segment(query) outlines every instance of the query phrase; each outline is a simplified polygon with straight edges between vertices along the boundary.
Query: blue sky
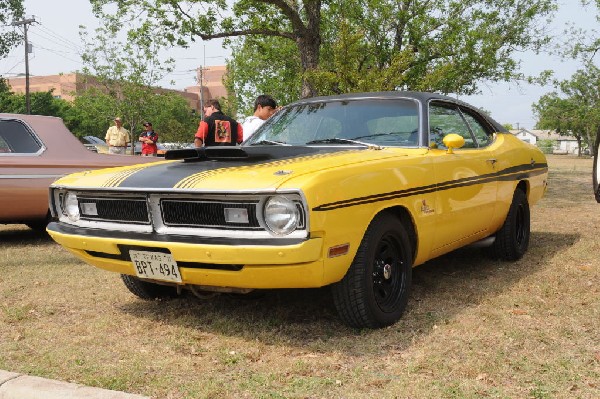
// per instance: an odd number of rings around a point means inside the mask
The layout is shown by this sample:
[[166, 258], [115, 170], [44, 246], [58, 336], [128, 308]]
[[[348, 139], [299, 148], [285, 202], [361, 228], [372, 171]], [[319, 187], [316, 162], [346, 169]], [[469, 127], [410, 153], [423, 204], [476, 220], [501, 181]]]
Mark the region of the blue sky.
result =
[[[83, 49], [79, 36], [79, 25], [86, 25], [91, 31], [98, 25], [92, 14], [90, 3], [86, 0], [25, 0], [27, 17], [34, 15], [39, 24], [32, 25], [29, 31], [29, 39], [33, 46], [33, 54], [30, 54], [30, 75], [46, 75], [72, 72], [83, 68], [80, 56]], [[492, 116], [500, 123], [510, 123], [515, 127], [533, 128], [536, 122], [530, 106], [543, 95], [553, 90], [553, 88], [511, 83], [489, 85], [481, 85], [482, 94], [474, 96], [462, 96], [461, 99], [491, 112]], [[201, 65], [223, 65], [229, 52], [223, 49], [220, 41], [200, 41], [188, 49], [172, 49], [168, 55], [176, 58], [177, 64], [174, 72], [162, 81], [163, 86], [168, 86], [171, 80], [175, 82], [174, 88], [181, 89], [196, 84], [194, 70]], [[554, 22], [549, 28], [552, 33], [560, 36], [569, 23], [576, 23], [581, 28], [592, 29], [597, 25], [595, 8], [583, 9], [579, 0], [559, 0], [560, 10]], [[555, 56], [529, 54], [524, 52], [520, 57], [522, 64], [522, 71], [526, 74], [534, 74], [547, 69], [553, 69], [558, 79], [568, 79], [581, 65], [577, 60], [565, 61]], [[11, 77], [24, 72], [24, 46], [18, 46], [4, 59], [0, 59], [0, 75]]]

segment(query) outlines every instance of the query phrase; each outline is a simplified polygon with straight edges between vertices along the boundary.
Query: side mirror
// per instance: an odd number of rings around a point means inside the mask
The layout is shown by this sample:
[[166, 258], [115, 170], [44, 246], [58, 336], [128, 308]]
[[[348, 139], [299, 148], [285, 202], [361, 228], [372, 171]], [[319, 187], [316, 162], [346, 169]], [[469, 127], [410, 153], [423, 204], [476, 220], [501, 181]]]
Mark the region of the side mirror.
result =
[[447, 148], [447, 153], [449, 154], [453, 154], [453, 149], [463, 147], [465, 143], [465, 141], [463, 137], [457, 134], [452, 133], [445, 136], [444, 135], [443, 142], [444, 144]]

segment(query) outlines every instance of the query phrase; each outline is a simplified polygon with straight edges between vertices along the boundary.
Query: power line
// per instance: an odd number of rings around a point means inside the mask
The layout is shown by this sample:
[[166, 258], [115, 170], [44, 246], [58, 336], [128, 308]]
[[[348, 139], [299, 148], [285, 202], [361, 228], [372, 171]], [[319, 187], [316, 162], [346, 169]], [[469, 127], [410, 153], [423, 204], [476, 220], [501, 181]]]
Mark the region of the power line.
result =
[[32, 30], [31, 34], [35, 36], [41, 40], [45, 42], [47, 42], [57, 46], [62, 49], [68, 52], [76, 54], [79, 54], [79, 52], [74, 50], [72, 51], [67, 51], [72, 48], [68, 48], [63, 45], [63, 43], [57, 41], [50, 37], [38, 34], [40, 33], [38, 32], [33, 32]]
[[47, 51], [58, 56], [63, 58], [69, 61], [77, 63], [82, 65], [82, 64], [81, 60], [75, 60], [64, 55], [62, 54], [73, 54], [69, 52], [63, 52], [56, 50], [50, 49], [37, 45], [36, 48]]
[[4, 73], [3, 75], [5, 74], [9, 74], [12, 70], [21, 64], [24, 63], [24, 59], [22, 59], [18, 61], [17, 64], [16, 64]]
[[79, 52], [81, 51], [81, 46], [68, 39], [53, 31], [47, 27], [41, 24], [40, 23], [39, 27], [43, 32], [66, 44], [70, 47]]

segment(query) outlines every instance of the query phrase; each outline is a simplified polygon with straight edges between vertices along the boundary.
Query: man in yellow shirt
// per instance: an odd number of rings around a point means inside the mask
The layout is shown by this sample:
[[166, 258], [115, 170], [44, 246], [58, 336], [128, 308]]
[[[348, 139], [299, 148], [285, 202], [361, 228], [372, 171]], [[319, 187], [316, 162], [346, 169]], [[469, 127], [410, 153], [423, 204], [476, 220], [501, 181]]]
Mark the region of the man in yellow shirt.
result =
[[116, 126], [112, 126], [107, 130], [105, 140], [109, 147], [109, 154], [118, 154], [125, 155], [127, 146], [130, 142], [130, 138], [128, 130], [122, 126], [122, 121], [120, 117], [116, 117], [114, 120]]

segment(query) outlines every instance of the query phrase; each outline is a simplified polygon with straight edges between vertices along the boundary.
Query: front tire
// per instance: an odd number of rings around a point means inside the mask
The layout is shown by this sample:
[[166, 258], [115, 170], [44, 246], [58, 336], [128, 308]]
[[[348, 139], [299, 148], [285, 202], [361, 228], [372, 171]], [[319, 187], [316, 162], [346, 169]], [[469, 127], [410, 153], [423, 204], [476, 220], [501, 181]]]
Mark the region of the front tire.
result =
[[530, 210], [526, 193], [518, 187], [515, 191], [511, 205], [508, 214], [504, 223], [500, 230], [496, 233], [496, 237], [492, 249], [494, 258], [509, 261], [515, 261], [519, 259], [524, 255], [528, 248], [530, 236]]
[[172, 298], [177, 296], [177, 291], [175, 287], [162, 285], [145, 281], [133, 276], [121, 274], [121, 278], [128, 290], [139, 298], [146, 300], [163, 299]]
[[371, 222], [364, 236], [351, 265], [343, 279], [332, 286], [334, 303], [341, 319], [351, 327], [364, 328], [381, 328], [392, 324], [399, 320], [407, 305], [412, 275], [412, 253], [409, 239], [406, 230], [400, 221], [394, 216], [388, 213], [382, 213]]

